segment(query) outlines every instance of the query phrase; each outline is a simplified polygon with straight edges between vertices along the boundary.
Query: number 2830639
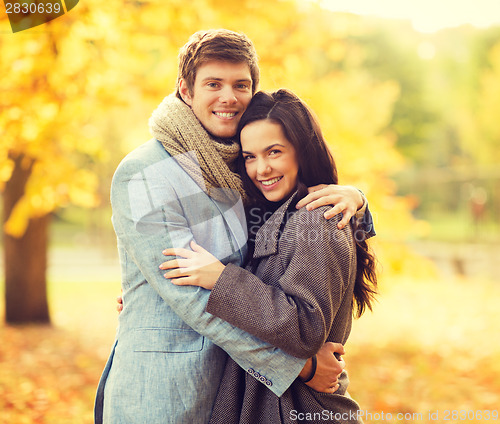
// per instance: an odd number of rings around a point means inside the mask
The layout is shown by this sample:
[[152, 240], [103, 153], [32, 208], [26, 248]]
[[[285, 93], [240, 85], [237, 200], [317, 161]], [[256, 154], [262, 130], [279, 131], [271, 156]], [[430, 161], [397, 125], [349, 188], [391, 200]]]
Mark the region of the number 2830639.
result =
[[61, 3], [31, 3], [6, 3], [6, 14], [21, 14], [19, 13], [28, 14], [34, 14], [36, 13], [41, 14], [60, 13], [62, 10]]

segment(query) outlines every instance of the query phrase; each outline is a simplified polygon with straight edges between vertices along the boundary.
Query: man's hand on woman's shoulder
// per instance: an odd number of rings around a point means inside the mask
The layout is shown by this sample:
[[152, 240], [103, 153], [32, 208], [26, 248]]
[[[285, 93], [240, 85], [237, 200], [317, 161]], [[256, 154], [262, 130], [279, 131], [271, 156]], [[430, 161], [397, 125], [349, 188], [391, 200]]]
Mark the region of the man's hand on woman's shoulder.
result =
[[297, 204], [298, 209], [305, 207], [309, 210], [313, 210], [321, 206], [328, 205], [332, 205], [332, 208], [325, 212], [324, 216], [327, 220], [341, 213], [344, 215], [338, 224], [338, 228], [342, 229], [348, 224], [350, 219], [361, 209], [365, 207], [366, 201], [363, 195], [357, 188], [350, 186], [344, 186], [332, 184], [328, 185], [322, 184], [308, 188], [309, 194], [299, 201]]

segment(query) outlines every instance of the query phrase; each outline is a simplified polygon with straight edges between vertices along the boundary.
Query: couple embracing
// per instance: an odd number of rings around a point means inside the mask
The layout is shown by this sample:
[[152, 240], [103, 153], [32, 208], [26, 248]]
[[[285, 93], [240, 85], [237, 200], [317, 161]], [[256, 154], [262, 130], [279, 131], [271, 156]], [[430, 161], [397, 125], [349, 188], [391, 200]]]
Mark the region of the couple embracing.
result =
[[[122, 274], [123, 304], [116, 339], [96, 392], [95, 423], [159, 423], [234, 423], [357, 422], [358, 404], [348, 395], [343, 346], [349, 335], [353, 316], [359, 316], [370, 306], [377, 287], [373, 258], [365, 240], [375, 234], [364, 196], [355, 188], [337, 185], [337, 170], [313, 112], [294, 93], [283, 89], [272, 93], [258, 92], [259, 70], [254, 46], [246, 36], [225, 29], [197, 32], [180, 51], [177, 90], [162, 102], [149, 120], [153, 138], [126, 156], [113, 177], [111, 199]], [[332, 411], [331, 419], [324, 420], [324, 411]]]

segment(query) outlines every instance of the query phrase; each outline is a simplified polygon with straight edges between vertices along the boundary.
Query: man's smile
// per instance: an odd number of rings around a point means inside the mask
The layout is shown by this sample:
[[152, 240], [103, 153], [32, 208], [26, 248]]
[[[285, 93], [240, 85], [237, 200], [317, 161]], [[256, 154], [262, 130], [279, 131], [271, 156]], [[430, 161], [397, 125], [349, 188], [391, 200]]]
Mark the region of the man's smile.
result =
[[221, 118], [228, 119], [235, 117], [238, 113], [239, 112], [217, 112], [215, 111], [212, 113]]

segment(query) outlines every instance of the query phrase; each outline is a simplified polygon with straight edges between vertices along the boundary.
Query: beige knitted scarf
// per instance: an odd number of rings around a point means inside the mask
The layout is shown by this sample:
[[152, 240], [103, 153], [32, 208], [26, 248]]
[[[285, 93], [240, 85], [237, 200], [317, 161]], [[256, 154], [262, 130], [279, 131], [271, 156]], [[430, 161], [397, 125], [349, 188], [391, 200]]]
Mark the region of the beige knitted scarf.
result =
[[[235, 142], [227, 144], [218, 141], [209, 135], [194, 114], [189, 106], [173, 94], [164, 98], [164, 99], [153, 113], [149, 121], [150, 130], [154, 138], [160, 141], [166, 150], [209, 196], [217, 200], [234, 202], [240, 196], [245, 200], [245, 194], [240, 176], [235, 171], [235, 166], [239, 151], [239, 145]], [[194, 153], [195, 157], [191, 154], [185, 153]]]

